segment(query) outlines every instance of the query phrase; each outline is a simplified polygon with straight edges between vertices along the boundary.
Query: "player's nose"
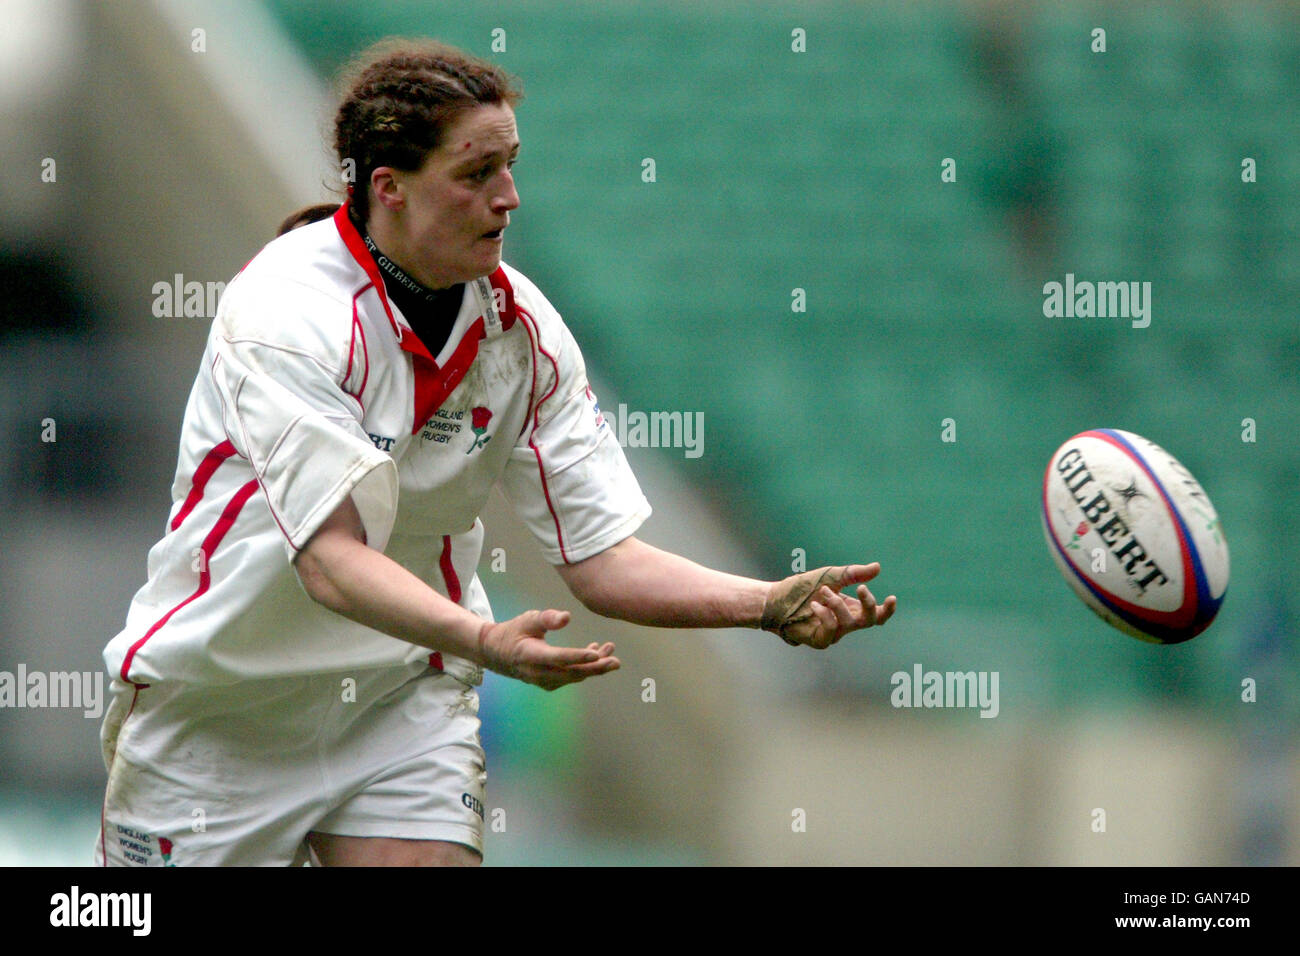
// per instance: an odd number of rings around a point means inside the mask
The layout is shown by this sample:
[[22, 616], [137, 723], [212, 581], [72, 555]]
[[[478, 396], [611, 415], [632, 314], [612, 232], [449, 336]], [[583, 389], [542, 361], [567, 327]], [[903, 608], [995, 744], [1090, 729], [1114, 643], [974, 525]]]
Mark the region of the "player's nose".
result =
[[493, 208], [495, 212], [506, 212], [518, 208], [520, 204], [520, 200], [511, 172], [507, 170], [504, 177], [504, 186], [493, 199]]

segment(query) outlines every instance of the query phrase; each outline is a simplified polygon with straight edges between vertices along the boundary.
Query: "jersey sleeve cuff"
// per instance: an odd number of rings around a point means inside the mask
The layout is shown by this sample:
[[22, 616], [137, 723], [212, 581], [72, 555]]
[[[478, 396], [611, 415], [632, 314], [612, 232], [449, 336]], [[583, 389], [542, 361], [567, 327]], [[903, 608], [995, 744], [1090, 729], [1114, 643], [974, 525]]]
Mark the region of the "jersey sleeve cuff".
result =
[[553, 565], [574, 564], [600, 553], [634, 534], [652, 513], [652, 508], [643, 497], [639, 508], [620, 522], [596, 536], [574, 543], [566, 541], [564, 549], [543, 547], [542, 552], [544, 559]]
[[327, 518], [350, 496], [360, 515], [368, 546], [381, 552], [386, 548], [394, 526], [398, 497], [398, 477], [396, 465], [389, 456], [377, 451], [373, 454], [360, 458], [320, 495], [315, 507], [303, 516], [292, 530], [281, 525], [285, 535], [285, 551], [292, 562]]

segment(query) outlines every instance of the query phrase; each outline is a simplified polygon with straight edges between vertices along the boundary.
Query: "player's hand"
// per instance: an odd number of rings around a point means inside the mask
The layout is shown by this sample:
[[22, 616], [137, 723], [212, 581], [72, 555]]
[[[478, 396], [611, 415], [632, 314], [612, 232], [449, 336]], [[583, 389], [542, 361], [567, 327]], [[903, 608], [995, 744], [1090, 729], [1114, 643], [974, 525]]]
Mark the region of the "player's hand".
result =
[[[897, 602], [892, 594], [880, 605], [865, 584], [880, 573], [879, 562], [874, 564], [822, 568], [798, 574], [772, 584], [769, 589], [760, 627], [779, 635], [792, 646], [805, 645], [820, 649], [831, 646], [851, 631], [883, 624], [893, 615]], [[840, 588], [858, 584], [856, 599], [839, 593]]]
[[622, 663], [612, 655], [614, 643], [590, 644], [584, 649], [549, 645], [545, 639], [547, 633], [564, 627], [570, 622], [570, 612], [550, 609], [544, 611], [532, 610], [504, 622], [484, 624], [479, 636], [480, 656], [485, 667], [498, 673], [550, 690], [618, 669]]

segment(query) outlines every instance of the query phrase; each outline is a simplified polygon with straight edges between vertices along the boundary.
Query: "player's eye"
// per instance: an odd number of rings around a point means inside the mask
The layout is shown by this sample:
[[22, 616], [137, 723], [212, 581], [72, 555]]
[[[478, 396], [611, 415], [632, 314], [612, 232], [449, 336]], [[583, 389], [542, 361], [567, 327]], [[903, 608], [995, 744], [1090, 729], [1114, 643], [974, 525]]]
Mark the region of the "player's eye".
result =
[[[486, 182], [492, 178], [498, 168], [495, 163], [491, 163], [475, 170], [467, 175], [467, 178], [473, 182], [481, 184]], [[512, 169], [517, 161], [517, 158], [512, 158], [505, 162], [506, 169]]]

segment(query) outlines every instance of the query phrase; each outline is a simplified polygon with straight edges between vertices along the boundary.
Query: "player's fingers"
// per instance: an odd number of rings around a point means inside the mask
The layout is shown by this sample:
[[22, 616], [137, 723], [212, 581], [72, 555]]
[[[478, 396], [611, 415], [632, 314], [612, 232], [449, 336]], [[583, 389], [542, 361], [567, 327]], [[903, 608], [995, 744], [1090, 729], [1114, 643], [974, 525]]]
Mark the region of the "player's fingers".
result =
[[862, 605], [862, 619], [859, 626], [868, 627], [880, 622], [875, 599], [870, 590], [864, 585], [860, 585], [857, 590], [859, 600]]
[[568, 612], [557, 611], [553, 609], [543, 610], [533, 610], [527, 611], [508, 622], [510, 628], [527, 636], [544, 639], [547, 632], [561, 628], [568, 623]]
[[527, 649], [532, 662], [538, 666], [550, 668], [566, 668], [574, 665], [595, 662], [601, 659], [598, 651], [585, 648], [574, 648], [549, 645], [539, 639], [533, 646]]
[[867, 565], [852, 565], [834, 569], [833, 578], [826, 583], [831, 584], [836, 591], [841, 588], [870, 581], [880, 573], [881, 567], [878, 561]]
[[618, 658], [607, 657], [594, 662], [571, 665], [564, 669], [564, 673], [578, 680], [611, 672], [621, 667], [621, 662]]
[[839, 628], [850, 628], [859, 625], [853, 613], [848, 606], [842, 595], [824, 586], [819, 596], [821, 601], [834, 615]]
[[607, 658], [596, 662], [568, 667], [548, 667], [540, 670], [534, 683], [546, 690], [553, 690], [565, 685], [579, 682], [590, 677], [599, 676], [619, 669], [621, 663], [615, 658]]
[[890, 595], [878, 609], [877, 607], [876, 620], [877, 625], [882, 625], [892, 617], [896, 608], [897, 604], [896, 596]]
[[811, 601], [808, 606], [825, 631], [832, 632], [836, 630], [838, 622], [833, 612], [817, 601]]
[[567, 625], [571, 618], [570, 612], [553, 609], [548, 609], [539, 613], [538, 618], [540, 624], [544, 629], [548, 631], [561, 629]]

